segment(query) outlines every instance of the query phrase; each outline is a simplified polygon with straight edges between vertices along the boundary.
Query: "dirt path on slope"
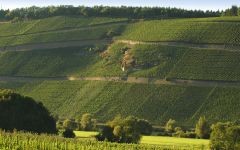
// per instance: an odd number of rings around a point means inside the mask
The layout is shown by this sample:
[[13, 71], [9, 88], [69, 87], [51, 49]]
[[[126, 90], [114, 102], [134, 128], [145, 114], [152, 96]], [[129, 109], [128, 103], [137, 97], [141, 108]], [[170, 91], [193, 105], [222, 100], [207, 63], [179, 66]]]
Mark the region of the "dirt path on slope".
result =
[[60, 42], [44, 43], [32, 44], [28, 44], [13, 46], [3, 47], [1, 48], [0, 46], [0, 51], [18, 51], [35, 50], [52, 49], [57, 48], [74, 47], [80, 46], [84, 46], [94, 44], [107, 44], [111, 42], [111, 39], [104, 39], [102, 40], [88, 40], [74, 41]]
[[118, 82], [127, 83], [146, 84], [165, 85], [174, 85], [185, 86], [204, 87], [235, 87], [240, 86], [240, 81], [212, 81], [192, 80], [172, 79], [168, 80], [152, 78], [132, 77], [27, 77], [7, 76], [0, 76], [0, 81], [9, 81], [13, 82], [22, 81], [26, 82], [41, 81], [101, 81]]
[[82, 46], [94, 44], [108, 44], [112, 42], [118, 43], [122, 43], [132, 45], [144, 44], [153, 45], [161, 45], [166, 46], [183, 47], [200, 49], [221, 50], [233, 52], [240, 52], [240, 45], [238, 46], [233, 46], [235, 45], [230, 46], [225, 44], [196, 44], [184, 42], [145, 42], [141, 41], [123, 40], [116, 40], [112, 41], [111, 39], [105, 39], [101, 40], [97, 39], [92, 39], [94, 40], [87, 40], [73, 41], [69, 41], [45, 43], [28, 44], [18, 45], [14, 46], [0, 47], [0, 51], [16, 51], [35, 50], [49, 49], [56, 48], [72, 47], [77, 46]]
[[152, 45], [161, 45], [166, 46], [183, 47], [191, 48], [204, 49], [221, 50], [233, 51], [234, 52], [236, 51], [240, 51], [240, 45], [221, 44], [199, 44], [184, 42], [166, 42], [162, 41], [156, 42], [146, 42], [142, 41], [126, 40], [115, 40], [115, 42], [119, 43], [123, 43], [131, 45], [145, 44]]

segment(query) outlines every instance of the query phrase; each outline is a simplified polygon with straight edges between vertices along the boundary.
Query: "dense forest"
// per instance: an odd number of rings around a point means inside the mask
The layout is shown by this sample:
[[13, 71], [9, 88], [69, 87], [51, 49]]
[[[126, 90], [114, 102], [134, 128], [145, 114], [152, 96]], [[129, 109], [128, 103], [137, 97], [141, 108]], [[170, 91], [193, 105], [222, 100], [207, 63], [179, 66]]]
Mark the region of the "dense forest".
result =
[[218, 11], [210, 11], [192, 10], [188, 10], [175, 8], [153, 7], [127, 7], [123, 6], [119, 7], [99, 6], [89, 7], [82, 6], [76, 7], [66, 5], [68, 6], [62, 6], [54, 7], [56, 6], [42, 7], [37, 7], [33, 6], [33, 7], [10, 10], [0, 10], [0, 18], [1, 20], [6, 19], [15, 19], [13, 18], [22, 19], [37, 19], [49, 17], [54, 16], [73, 15], [93, 17], [113, 17], [136, 18], [188, 18], [211, 17], [215, 17], [220, 16], [222, 12]]

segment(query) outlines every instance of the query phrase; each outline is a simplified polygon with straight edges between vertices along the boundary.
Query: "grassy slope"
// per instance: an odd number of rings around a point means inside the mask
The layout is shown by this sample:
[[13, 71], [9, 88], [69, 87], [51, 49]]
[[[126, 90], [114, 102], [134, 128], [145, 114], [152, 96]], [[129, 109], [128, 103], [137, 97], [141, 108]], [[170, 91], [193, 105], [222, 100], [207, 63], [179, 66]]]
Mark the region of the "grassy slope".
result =
[[[115, 115], [120, 113], [124, 115], [135, 115], [149, 120], [156, 123], [163, 123], [170, 118], [176, 119], [181, 124], [187, 125], [192, 124], [202, 115], [206, 115], [211, 121], [228, 120], [236, 120], [240, 114], [238, 110], [240, 104], [238, 99], [240, 91], [240, 88], [209, 88], [174, 86], [165, 86], [117, 83], [107, 82], [94, 82], [80, 81], [50, 82], [46, 82], [21, 83], [1, 82], [0, 88], [13, 88], [23, 94], [31, 96], [37, 100], [42, 101], [54, 114], [58, 114], [63, 117], [79, 117], [82, 113], [89, 112], [95, 114], [98, 119], [103, 120], [112, 119]], [[180, 78], [212, 80], [239, 80], [240, 74], [238, 70], [239, 58], [239, 52], [204, 50], [151, 45], [137, 45], [129, 50], [130, 54], [134, 56], [137, 61], [137, 65], [149, 64], [150, 68], [144, 67], [137, 71], [129, 72], [130, 76], [156, 77], [161, 78], [169, 77], [172, 78]], [[120, 63], [122, 59], [123, 55], [121, 48], [127, 46], [123, 44], [113, 44], [106, 52], [108, 57], [100, 57], [100, 53], [87, 53], [87, 57], [80, 55], [88, 49], [76, 48], [69, 48], [39, 51], [17, 52], [8, 52], [0, 53], [0, 61], [1, 65], [0, 74], [5, 75], [50, 76], [80, 75], [93, 76], [113, 76], [124, 75], [120, 68]], [[191, 22], [184, 20], [156, 21], [149, 21], [130, 26], [122, 36], [128, 39], [141, 38], [136, 40], [193, 40], [190, 42], [225, 43], [240, 43], [234, 33], [238, 34], [239, 25], [237, 18], [233, 24], [231, 19], [220, 23], [213, 20], [204, 19], [199, 21]], [[25, 43], [74, 40], [93, 38], [102, 38], [112, 28], [106, 27], [100, 27], [90, 31], [68, 32], [60, 34], [53, 33], [34, 35], [27, 35], [20, 38], [0, 38], [0, 44], [21, 44]], [[118, 31], [119, 26], [110, 26]], [[135, 28], [140, 30], [139, 33]]]
[[151, 85], [133, 84], [93, 81], [45, 81], [43, 82], [21, 83], [1, 82], [0, 87], [3, 88], [12, 88], [25, 95], [30, 96], [39, 101], [42, 101], [52, 113], [60, 115], [62, 117], [70, 117], [77, 118], [86, 112], [93, 113], [99, 120], [104, 121], [111, 119], [117, 114], [128, 115], [133, 115], [147, 119], [154, 123], [163, 124], [170, 118], [176, 119], [180, 125], [194, 125], [200, 116], [204, 115], [212, 122], [217, 121], [236, 120], [240, 114], [238, 110], [240, 105], [238, 101], [240, 90], [240, 88], [221, 88], [187, 87], [181, 86]]
[[[184, 19], [162, 20], [144, 21], [129, 25], [124, 32], [120, 38], [120, 39], [124, 39], [144, 41], [178, 41], [196, 43], [212, 43], [235, 44], [239, 44], [240, 40], [239, 36], [240, 30], [240, 24], [236, 21], [239, 21], [240, 19], [232, 19], [222, 18], [216, 19], [209, 20], [211, 19]], [[229, 21], [234, 20], [231, 22]]]
[[65, 32], [54, 32], [48, 33], [34, 34], [17, 36], [9, 37], [0, 37], [0, 45], [1, 47], [8, 46], [17, 45], [28, 44], [37, 43], [54, 42], [69, 41], [84, 40], [99, 39], [110, 38], [112, 37], [108, 37], [107, 34], [108, 32], [112, 31], [116, 34], [119, 34], [123, 28], [125, 26], [123, 25], [111, 25], [109, 26], [99, 26], [98, 28], [82, 30], [76, 30]]
[[[121, 76], [123, 73], [120, 68], [118, 63], [111, 63], [111, 60], [105, 60], [100, 56], [100, 52], [105, 49], [105, 45], [89, 45], [91, 46], [79, 47], [74, 47], [45, 50], [27, 51], [13, 52], [15, 51], [4, 52], [0, 53], [0, 63], [2, 64], [0, 67], [0, 75], [11, 76], [33, 76], [37, 77], [48, 76], [54, 77], [55, 76], [103, 76], [109, 75], [116, 76]], [[100, 48], [98, 52], [90, 51], [96, 49], [96, 47]]]
[[[164, 79], [165, 78], [191, 79], [202, 80], [212, 80], [235, 81], [240, 81], [240, 70], [239, 66], [240, 60], [240, 52], [236, 51], [213, 50], [203, 49], [188, 48], [178, 47], [162, 46], [158, 45], [137, 45], [131, 47], [128, 51], [130, 56], [133, 56], [136, 61], [136, 64], [134, 68], [137, 68], [137, 70], [129, 71], [128, 74], [130, 76], [145, 77], [151, 77]], [[113, 48], [108, 51], [114, 51], [114, 53], [121, 51], [121, 47], [126, 47], [126, 45], [118, 44]], [[121, 54], [118, 56], [124, 56]]]
[[[111, 38], [113, 36], [107, 36], [107, 33], [112, 32], [116, 35], [121, 33], [125, 25], [112, 24], [110, 23], [127, 22], [127, 19], [121, 18], [95, 18], [73, 17], [52, 17], [50, 18], [30, 21], [15, 23], [8, 23], [0, 25], [0, 47], [10, 46], [15, 45], [29, 44], [36, 43], [53, 42], [68, 41], [80, 40], [97, 39]], [[91, 28], [83, 30], [77, 28], [84, 27], [89, 27], [91, 26], [98, 26], [92, 30]], [[63, 29], [76, 29], [63, 32], [58, 32]], [[105, 24], [109, 24], [106, 26], [101, 26]], [[51, 32], [44, 32], [46, 31], [53, 31]], [[33, 33], [35, 34], [28, 34]]]
[[51, 50], [33, 51], [10, 52], [4, 52], [0, 57], [1, 67], [0, 71], [2, 75], [6, 75], [27, 76], [66, 76], [71, 74], [73, 75], [85, 70], [84, 68], [93, 64], [98, 60], [97, 54], [89, 52], [87, 47], [83, 48], [75, 48], [55, 49]]
[[125, 21], [127, 21], [127, 19], [121, 18], [105, 18], [95, 17], [91, 18], [79, 17], [66, 17], [60, 16], [58, 17], [51, 17], [49, 18], [36, 20], [24, 22], [12, 23], [1, 24], [0, 27], [0, 31], [1, 35], [0, 36], [5, 36], [22, 34], [29, 33], [37, 33], [45, 31], [58, 30], [60, 30], [66, 28], [74, 28], [90, 26], [99, 25], [109, 23], [115, 23]]
[[240, 79], [240, 74], [239, 70], [240, 70], [239, 66], [240, 60], [240, 52], [232, 52], [217, 50], [193, 50], [189, 49], [169, 74], [168, 77], [171, 78], [193, 79], [208, 80], [218, 80], [239, 81]]
[[[216, 50], [208, 50], [188, 48], [173, 47], [154, 45], [137, 45], [129, 48], [129, 54], [135, 58], [136, 62], [135, 68], [138, 68], [138, 70], [129, 71], [127, 75], [132, 76], [141, 77], [170, 78], [191, 79], [204, 80], [215, 80], [238, 81], [240, 80], [240, 69], [238, 64], [240, 63], [240, 52], [236, 52]], [[121, 71], [121, 63], [123, 56], [121, 49], [128, 45], [122, 44], [112, 44], [104, 54], [97, 52], [89, 52], [89, 47], [80, 47], [33, 51], [9, 52], [4, 52], [0, 53], [0, 75], [21, 76], [122, 76], [127, 73]], [[100, 49], [104, 50], [106, 49], [102, 48]]]

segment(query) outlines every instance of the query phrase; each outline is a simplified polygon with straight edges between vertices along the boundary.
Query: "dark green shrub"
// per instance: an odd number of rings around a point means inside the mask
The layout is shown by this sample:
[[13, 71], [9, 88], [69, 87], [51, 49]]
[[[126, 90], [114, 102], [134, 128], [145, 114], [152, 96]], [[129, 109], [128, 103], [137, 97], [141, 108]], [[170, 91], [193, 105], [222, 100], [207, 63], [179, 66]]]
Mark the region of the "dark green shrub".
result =
[[55, 134], [57, 131], [56, 127], [56, 123], [53, 117], [49, 114], [48, 110], [44, 107], [42, 103], [38, 103], [33, 100], [32, 98], [23, 96], [12, 91], [8, 90], [0, 90], [0, 126], [1, 129], [9, 131], [13, 131], [14, 129], [28, 131], [36, 133], [46, 133]]
[[141, 131], [141, 134], [146, 135], [151, 135], [153, 129], [151, 123], [150, 125], [149, 121], [143, 119], [139, 119], [138, 121], [139, 131]]
[[112, 121], [108, 122], [106, 127], [104, 127], [102, 131], [96, 136], [96, 139], [100, 141], [108, 141], [122, 143], [137, 143], [139, 142], [141, 137], [141, 133], [138, 122], [138, 119], [134, 117], [121, 118], [120, 116], [116, 116]]
[[66, 130], [62, 133], [63, 137], [68, 138], [75, 138], [75, 132], [74, 134], [73, 130], [69, 129], [64, 129]]
[[186, 132], [184, 136], [184, 138], [196, 138], [196, 133], [194, 132]]
[[181, 130], [178, 130], [180, 131], [176, 131], [173, 135], [172, 133], [172, 136], [182, 138], [196, 138], [196, 136], [195, 132], [185, 132]]
[[197, 137], [200, 138], [204, 139], [208, 139], [210, 135], [210, 128], [207, 121], [205, 117], [200, 117], [200, 118], [196, 125], [195, 132]]
[[109, 126], [104, 126], [102, 130], [100, 131], [98, 135], [96, 135], [96, 139], [99, 141], [105, 141], [114, 142], [113, 128], [112, 128]]

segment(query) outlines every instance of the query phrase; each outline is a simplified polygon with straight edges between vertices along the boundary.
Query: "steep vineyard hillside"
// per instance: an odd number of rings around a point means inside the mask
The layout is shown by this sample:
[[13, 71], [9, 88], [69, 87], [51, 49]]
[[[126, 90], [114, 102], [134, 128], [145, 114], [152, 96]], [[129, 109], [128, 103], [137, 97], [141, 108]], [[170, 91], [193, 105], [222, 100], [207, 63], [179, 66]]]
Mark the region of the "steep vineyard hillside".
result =
[[12, 23], [0, 24], [0, 88], [9, 88], [42, 102], [54, 114], [64, 118], [79, 118], [83, 113], [90, 112], [101, 122], [111, 119], [118, 114], [125, 116], [132, 115], [147, 119], [156, 124], [163, 124], [171, 118], [176, 120], [180, 125], [193, 126], [200, 116], [206, 116], [211, 122], [220, 121], [231, 121], [239, 119], [240, 67], [240, 17], [201, 18], [193, 19], [133, 20], [122, 18], [59, 16], [43, 19]]

